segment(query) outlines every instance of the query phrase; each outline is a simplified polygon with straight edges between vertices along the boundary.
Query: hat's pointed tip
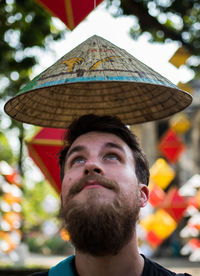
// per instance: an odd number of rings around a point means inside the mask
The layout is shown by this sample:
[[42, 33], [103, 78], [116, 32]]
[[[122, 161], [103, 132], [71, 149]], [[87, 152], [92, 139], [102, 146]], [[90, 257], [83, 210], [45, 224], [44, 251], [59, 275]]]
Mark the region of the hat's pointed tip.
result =
[[88, 40], [93, 39], [101, 39], [102, 40], [103, 39], [104, 41], [104, 38], [96, 34], [92, 35], [92, 36], [88, 38]]

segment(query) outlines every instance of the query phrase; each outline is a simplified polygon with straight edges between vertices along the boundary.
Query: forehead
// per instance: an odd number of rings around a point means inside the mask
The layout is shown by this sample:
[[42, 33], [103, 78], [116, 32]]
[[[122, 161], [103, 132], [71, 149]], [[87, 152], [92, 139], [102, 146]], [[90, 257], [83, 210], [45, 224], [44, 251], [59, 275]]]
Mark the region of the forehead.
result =
[[127, 153], [131, 153], [132, 156], [132, 151], [129, 147], [121, 138], [114, 134], [110, 133], [102, 132], [92, 131], [79, 136], [72, 144], [70, 148], [71, 149], [75, 147], [80, 145], [85, 147], [89, 149], [92, 148], [94, 147], [92, 146], [98, 146], [101, 148], [108, 143], [112, 143], [118, 145]]
[[72, 144], [71, 147], [78, 144], [83, 143], [87, 143], [88, 140], [93, 140], [91, 141], [96, 142], [98, 140], [100, 143], [101, 141], [104, 142], [111, 141], [126, 145], [124, 141], [121, 138], [114, 134], [110, 133], [94, 131], [90, 131], [92, 132], [89, 132], [79, 136]]

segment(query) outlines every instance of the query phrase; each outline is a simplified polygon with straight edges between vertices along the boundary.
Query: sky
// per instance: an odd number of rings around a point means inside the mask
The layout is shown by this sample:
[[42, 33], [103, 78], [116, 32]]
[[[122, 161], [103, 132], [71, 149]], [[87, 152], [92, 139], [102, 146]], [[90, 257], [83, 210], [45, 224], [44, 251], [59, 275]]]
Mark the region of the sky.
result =
[[[53, 64], [57, 60], [88, 38], [96, 34], [108, 40], [117, 46], [122, 48], [141, 61], [159, 73], [167, 78], [175, 84], [178, 84], [179, 81], [184, 82], [188, 82], [192, 77], [192, 73], [184, 66], [178, 69], [168, 62], [178, 48], [178, 43], [172, 42], [166, 44], [152, 43], [148, 42], [148, 36], [144, 35], [136, 41], [131, 38], [129, 34], [129, 30], [134, 23], [134, 17], [130, 16], [126, 16], [115, 18], [111, 15], [111, 12], [106, 9], [106, 3], [104, 2], [88, 15], [89, 16], [72, 31], [66, 32], [65, 38], [59, 42], [54, 42], [49, 46], [55, 53], [45, 52], [42, 53], [39, 59], [39, 65], [35, 67], [34, 76], [40, 73]], [[54, 20], [55, 25], [58, 27], [65, 28], [63, 24], [58, 20]]]

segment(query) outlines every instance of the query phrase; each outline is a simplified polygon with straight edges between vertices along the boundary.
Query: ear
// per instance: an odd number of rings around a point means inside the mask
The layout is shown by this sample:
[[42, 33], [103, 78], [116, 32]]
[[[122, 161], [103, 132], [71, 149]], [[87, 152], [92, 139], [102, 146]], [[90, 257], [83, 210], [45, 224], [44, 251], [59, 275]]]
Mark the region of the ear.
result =
[[147, 186], [148, 185], [142, 184], [140, 182], [139, 186], [140, 192], [140, 207], [145, 207], [148, 201], [149, 197], [149, 190]]

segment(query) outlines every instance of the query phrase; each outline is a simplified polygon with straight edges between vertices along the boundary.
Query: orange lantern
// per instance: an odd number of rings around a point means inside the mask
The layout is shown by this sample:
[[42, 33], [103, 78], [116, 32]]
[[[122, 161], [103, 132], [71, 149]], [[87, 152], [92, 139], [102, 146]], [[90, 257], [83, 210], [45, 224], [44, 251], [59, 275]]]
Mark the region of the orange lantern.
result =
[[20, 176], [18, 172], [14, 169], [5, 161], [0, 161], [0, 172], [10, 184], [14, 184], [18, 186], [19, 187], [21, 187], [22, 183], [21, 183], [22, 181]]
[[15, 249], [16, 249], [17, 245], [12, 239], [12, 238], [10, 234], [11, 233], [0, 231], [0, 239], [4, 241], [4, 245], [2, 249], [2, 251], [7, 252], [5, 253], [9, 253]]
[[62, 228], [60, 232], [60, 235], [62, 239], [66, 241], [70, 241], [70, 236], [67, 230], [63, 228]]
[[19, 229], [19, 228], [21, 225], [22, 218], [21, 214], [17, 213], [10, 211], [12, 212], [7, 212], [3, 214], [2, 219], [5, 220], [10, 226], [12, 231], [14, 229]]
[[12, 195], [13, 194], [7, 193], [3, 195], [2, 200], [6, 201], [9, 205], [13, 204], [14, 203], [19, 203], [20, 204], [22, 200], [21, 197], [17, 197]]
[[200, 248], [200, 240], [197, 238], [192, 238], [189, 242], [189, 244], [193, 249]]
[[197, 210], [200, 205], [198, 202], [197, 196], [192, 196], [188, 198], [188, 205], [191, 205], [194, 206]]
[[196, 196], [196, 200], [199, 208], [200, 206], [200, 189], [199, 189]]

